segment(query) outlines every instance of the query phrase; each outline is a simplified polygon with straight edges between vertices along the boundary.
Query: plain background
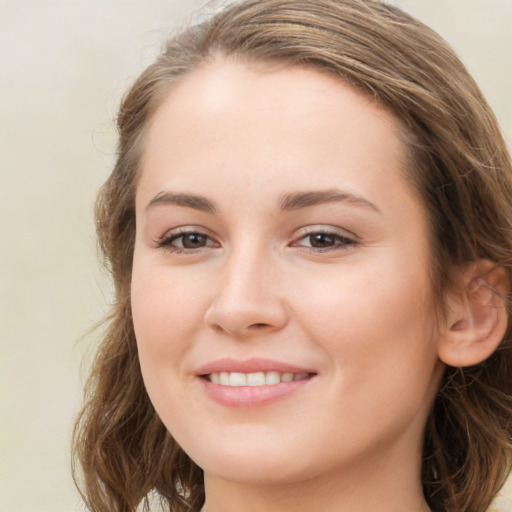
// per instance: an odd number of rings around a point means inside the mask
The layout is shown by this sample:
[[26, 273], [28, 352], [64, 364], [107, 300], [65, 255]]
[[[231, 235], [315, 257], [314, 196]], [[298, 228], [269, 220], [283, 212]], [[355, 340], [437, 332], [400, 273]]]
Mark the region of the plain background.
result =
[[[0, 405], [0, 512], [58, 512], [82, 510], [70, 476], [70, 436], [74, 417], [80, 405], [81, 389], [98, 335], [87, 333], [108, 310], [110, 288], [97, 263], [92, 217], [94, 195], [111, 168], [115, 145], [113, 121], [119, 100], [130, 83], [159, 50], [162, 42], [173, 28], [193, 19], [202, 0], [0, 0]], [[398, 2], [441, 33], [452, 44], [477, 79], [496, 112], [510, 144], [512, 137], [512, 0], [405, 0]]]

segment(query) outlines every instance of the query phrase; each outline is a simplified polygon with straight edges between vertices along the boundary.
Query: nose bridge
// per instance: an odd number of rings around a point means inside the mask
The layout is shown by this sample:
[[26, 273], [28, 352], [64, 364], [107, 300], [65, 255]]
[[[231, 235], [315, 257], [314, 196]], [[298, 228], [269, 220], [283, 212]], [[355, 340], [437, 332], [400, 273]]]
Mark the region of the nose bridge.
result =
[[272, 256], [270, 248], [261, 243], [258, 247], [254, 242], [248, 242], [235, 245], [225, 259], [218, 281], [218, 286], [214, 300], [207, 313], [206, 320], [210, 326], [232, 334], [246, 335], [263, 329], [272, 330], [282, 327], [286, 322], [286, 310], [283, 300], [282, 291], [279, 286], [277, 263]]
[[268, 285], [267, 281], [272, 270], [272, 265], [271, 258], [262, 254], [263, 250], [247, 244], [234, 248], [226, 263], [224, 278], [223, 291], [228, 298], [232, 294], [236, 297], [241, 298], [246, 297], [249, 302], [256, 301], [263, 288]]

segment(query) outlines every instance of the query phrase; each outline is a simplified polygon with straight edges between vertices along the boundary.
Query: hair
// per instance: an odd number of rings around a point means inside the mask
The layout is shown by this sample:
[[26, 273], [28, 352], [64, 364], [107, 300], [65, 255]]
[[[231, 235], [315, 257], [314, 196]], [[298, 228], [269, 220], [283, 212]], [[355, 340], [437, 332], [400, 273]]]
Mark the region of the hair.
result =
[[[74, 474], [88, 508], [95, 512], [131, 512], [142, 506], [149, 510], [151, 496], [156, 496], [167, 510], [174, 512], [199, 511], [204, 500], [203, 471], [184, 453], [161, 422], [148, 397], [142, 379], [131, 315], [130, 287], [135, 231], [134, 197], [143, 154], [145, 134], [155, 111], [176, 82], [196, 69], [221, 57], [304, 66], [333, 74], [385, 106], [401, 120], [409, 153], [409, 177], [423, 203], [430, 225], [432, 287], [439, 302], [452, 282], [453, 270], [484, 258], [503, 268], [512, 283], [512, 164], [498, 122], [474, 81], [451, 48], [436, 33], [400, 9], [377, 0], [246, 0], [232, 3], [203, 22], [188, 28], [169, 40], [163, 53], [139, 76], [121, 104], [117, 121], [119, 136], [117, 159], [114, 169], [99, 193], [96, 206], [96, 223], [100, 249], [115, 285], [115, 298], [85, 391], [85, 403], [74, 430]], [[425, 428], [422, 473], [424, 495], [433, 512], [480, 512], [486, 510], [508, 476], [512, 463], [512, 351], [511, 306], [507, 295], [508, 329], [499, 349], [482, 364], [461, 368], [447, 367]]]

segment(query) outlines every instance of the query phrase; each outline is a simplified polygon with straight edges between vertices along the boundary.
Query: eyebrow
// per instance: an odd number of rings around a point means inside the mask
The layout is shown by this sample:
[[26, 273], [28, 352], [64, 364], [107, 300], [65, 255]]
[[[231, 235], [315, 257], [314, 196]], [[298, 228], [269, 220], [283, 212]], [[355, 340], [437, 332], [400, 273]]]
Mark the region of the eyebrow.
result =
[[[380, 211], [375, 204], [364, 198], [349, 192], [334, 188], [325, 190], [297, 192], [287, 194], [281, 197], [279, 204], [281, 211], [292, 211], [327, 203], [340, 202], [347, 202], [352, 204], [369, 208], [380, 213]], [[217, 213], [218, 209], [214, 202], [203, 196], [194, 194], [173, 192], [169, 191], [162, 191], [152, 198], [146, 207], [146, 210], [161, 204], [170, 204], [194, 209], [207, 213]]]
[[208, 213], [216, 213], [217, 209], [214, 203], [210, 200], [203, 196], [185, 193], [179, 193], [167, 191], [162, 191], [152, 198], [146, 207], [146, 210], [160, 204], [170, 204], [190, 208]]
[[376, 205], [368, 200], [349, 192], [334, 188], [325, 190], [301, 192], [297, 192], [285, 195], [281, 198], [280, 205], [281, 210], [285, 211], [290, 210], [295, 210], [332, 202], [347, 202], [352, 204], [369, 208], [379, 213], [381, 212]]

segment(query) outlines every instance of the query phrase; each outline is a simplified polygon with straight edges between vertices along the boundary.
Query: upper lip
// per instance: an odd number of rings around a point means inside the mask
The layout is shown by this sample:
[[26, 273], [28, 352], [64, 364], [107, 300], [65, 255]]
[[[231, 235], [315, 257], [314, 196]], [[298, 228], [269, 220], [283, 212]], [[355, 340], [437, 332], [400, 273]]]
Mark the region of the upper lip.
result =
[[196, 370], [196, 375], [208, 375], [213, 373], [228, 372], [252, 373], [270, 371], [276, 371], [282, 373], [316, 373], [307, 368], [299, 367], [291, 364], [269, 359], [261, 358], [253, 358], [245, 360], [237, 360], [229, 358], [223, 358], [207, 363]]

